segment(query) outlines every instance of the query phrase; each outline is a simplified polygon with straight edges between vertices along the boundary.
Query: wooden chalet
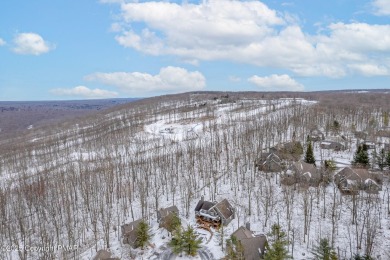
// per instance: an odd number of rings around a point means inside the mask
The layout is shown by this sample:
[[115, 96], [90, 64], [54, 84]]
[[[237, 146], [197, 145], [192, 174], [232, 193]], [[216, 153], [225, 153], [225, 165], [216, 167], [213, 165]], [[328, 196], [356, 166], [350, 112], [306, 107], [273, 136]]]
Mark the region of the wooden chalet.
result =
[[313, 164], [309, 164], [305, 162], [301, 161], [298, 161], [291, 165], [283, 175], [282, 178], [282, 184], [286, 185], [290, 185], [299, 184], [302, 186], [314, 186], [312, 187], [318, 186], [321, 181], [321, 175], [319, 171]]
[[334, 180], [339, 189], [345, 194], [354, 194], [361, 190], [363, 190], [369, 193], [377, 193], [382, 189], [381, 186], [383, 179], [383, 175], [380, 173], [371, 173], [365, 168], [354, 168], [346, 167], [334, 175]]
[[137, 229], [139, 225], [142, 221], [142, 219], [138, 219], [140, 220], [137, 220], [128, 224], [125, 224], [121, 226], [121, 231], [123, 239], [123, 243], [126, 244], [128, 244], [134, 248], [137, 237]]
[[247, 260], [253, 260], [262, 259], [266, 251], [267, 242], [267, 238], [264, 234], [256, 235], [250, 230], [250, 226], [248, 222], [245, 227], [243, 226], [239, 227], [232, 235], [233, 236], [240, 242], [243, 248], [244, 254], [244, 259]]
[[235, 211], [234, 209], [227, 199], [225, 199], [217, 203], [215, 202], [205, 201], [203, 195], [198, 203], [195, 208], [195, 215], [198, 221], [202, 223], [205, 222], [212, 224], [213, 227], [217, 228], [221, 225], [227, 225], [234, 219], [235, 215]]
[[172, 230], [170, 230], [170, 224], [174, 216], [178, 216], [179, 215], [179, 211], [177, 207], [174, 205], [166, 208], [162, 208], [158, 211], [157, 212], [157, 222], [159, 223], [159, 227], [162, 227], [166, 229], [170, 232], [174, 231]]
[[280, 172], [283, 170], [283, 166], [281, 158], [276, 154], [278, 153], [270, 152], [272, 153], [267, 153], [263, 154], [261, 158], [257, 160], [256, 159], [255, 167], [259, 169], [258, 170], [266, 172]]

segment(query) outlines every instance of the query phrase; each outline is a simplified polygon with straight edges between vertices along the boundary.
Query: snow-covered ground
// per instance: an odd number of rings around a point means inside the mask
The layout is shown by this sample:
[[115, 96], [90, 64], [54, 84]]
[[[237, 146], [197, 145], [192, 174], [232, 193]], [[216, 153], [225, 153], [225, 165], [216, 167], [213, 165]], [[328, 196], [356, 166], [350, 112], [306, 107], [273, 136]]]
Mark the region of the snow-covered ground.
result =
[[[107, 117], [111, 123], [99, 122], [94, 125], [77, 126], [73, 129], [64, 129], [60, 134], [34, 138], [33, 144], [48, 143], [39, 148], [21, 152], [19, 168], [12, 158], [4, 159], [0, 180], [3, 190], [25, 185], [20, 176], [38, 181], [37, 176], [48, 176], [44, 197], [30, 185], [26, 197], [10, 196], [12, 200], [23, 206], [26, 212], [33, 212], [18, 223], [12, 214], [22, 214], [7, 201], [6, 218], [13, 223], [14, 238], [2, 234], [1, 239], [8, 245], [10, 240], [23, 244], [33, 243], [39, 245], [44, 241], [67, 244], [74, 240], [78, 247], [76, 252], [55, 252], [55, 258], [70, 259], [93, 259], [98, 249], [107, 249], [107, 235], [109, 239], [109, 249], [115, 258], [130, 259], [132, 255], [137, 259], [173, 259], [167, 244], [170, 239], [169, 234], [158, 226], [156, 219], [156, 210], [176, 204], [179, 209], [183, 226], [190, 225], [196, 227], [194, 208], [201, 196], [211, 201], [229, 200], [236, 209], [236, 217], [224, 230], [224, 235], [214, 230], [212, 235], [206, 230], [195, 228], [203, 242], [200, 256], [191, 259], [220, 259], [225, 255], [221, 242], [226, 240], [237, 228], [250, 221], [253, 232], [268, 234], [273, 223], [279, 223], [290, 239], [289, 252], [296, 259], [309, 259], [313, 246], [323, 237], [330, 238], [341, 259], [349, 259], [355, 252], [364, 253], [370, 229], [375, 231], [373, 251], [376, 259], [390, 259], [387, 254], [390, 247], [390, 217], [386, 203], [389, 193], [388, 181], [378, 195], [360, 194], [357, 205], [350, 196], [342, 196], [333, 183], [325, 188], [295, 189], [280, 185], [280, 174], [266, 174], [255, 170], [253, 164], [260, 152], [279, 143], [290, 141], [295, 131], [304, 145], [308, 130], [304, 124], [312, 119], [306, 114], [316, 102], [297, 98], [270, 100], [243, 99], [233, 103], [222, 103], [208, 100], [205, 106], [185, 112], [155, 114], [143, 119], [131, 118], [131, 111], [126, 111], [122, 114], [114, 113]], [[151, 245], [144, 250], [131, 248], [121, 242], [120, 226], [144, 216], [151, 228]], [[349, 138], [347, 151], [322, 150], [317, 141], [314, 145], [314, 154], [318, 162], [328, 159], [335, 160], [338, 170], [351, 164], [356, 147], [357, 139]], [[160, 108], [184, 106], [195, 107], [198, 103], [163, 103]], [[20, 259], [19, 251], [0, 253], [2, 259]], [[28, 259], [36, 259], [44, 257], [38, 252], [29, 252]], [[26, 241], [22, 239], [21, 228], [31, 230]], [[356, 224], [352, 224], [352, 213], [357, 209]], [[37, 197], [37, 201], [28, 201], [32, 194]], [[51, 204], [61, 203], [59, 207], [51, 209]], [[40, 221], [46, 224], [41, 227], [34, 225]], [[56, 226], [60, 229], [60, 235], [55, 234]], [[367, 227], [370, 222], [377, 225]], [[98, 229], [94, 233], [94, 223]]]

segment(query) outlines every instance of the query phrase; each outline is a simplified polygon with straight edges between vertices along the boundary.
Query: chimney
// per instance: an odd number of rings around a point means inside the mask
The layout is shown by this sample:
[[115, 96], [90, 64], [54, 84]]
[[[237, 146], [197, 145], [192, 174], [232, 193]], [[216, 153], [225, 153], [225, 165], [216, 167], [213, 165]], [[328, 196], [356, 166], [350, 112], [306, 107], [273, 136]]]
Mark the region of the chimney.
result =
[[204, 200], [204, 196], [202, 195], [200, 200], [203, 202]]
[[250, 222], [246, 222], [246, 223], [245, 225], [246, 229], [250, 230]]

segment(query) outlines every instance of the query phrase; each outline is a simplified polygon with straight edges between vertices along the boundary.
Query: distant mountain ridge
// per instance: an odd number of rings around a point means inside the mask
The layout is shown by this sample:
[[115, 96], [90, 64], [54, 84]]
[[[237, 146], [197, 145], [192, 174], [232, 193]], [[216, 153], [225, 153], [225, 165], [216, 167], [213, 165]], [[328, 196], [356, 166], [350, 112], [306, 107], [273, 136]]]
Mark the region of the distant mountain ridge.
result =
[[0, 139], [6, 138], [10, 136], [14, 136], [22, 132], [27, 129], [48, 124], [60, 122], [64, 120], [68, 120], [93, 113], [97, 111], [103, 110], [138, 100], [142, 98], [119, 98], [117, 99], [75, 100], [41, 101], [0, 101]]

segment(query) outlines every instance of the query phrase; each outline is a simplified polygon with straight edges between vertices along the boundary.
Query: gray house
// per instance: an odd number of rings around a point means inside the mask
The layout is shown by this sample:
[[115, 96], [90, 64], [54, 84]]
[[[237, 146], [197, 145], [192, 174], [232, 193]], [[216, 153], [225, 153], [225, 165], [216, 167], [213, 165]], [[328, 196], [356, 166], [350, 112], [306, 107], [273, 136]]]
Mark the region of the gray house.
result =
[[346, 147], [345, 143], [340, 142], [336, 141], [326, 140], [321, 142], [320, 147], [323, 149], [331, 149], [337, 151], [345, 150], [346, 148]]
[[282, 171], [283, 167], [281, 158], [275, 153], [273, 152], [269, 153], [265, 153], [261, 158], [256, 161], [255, 165], [260, 171], [269, 172], [278, 172]]
[[250, 229], [250, 227], [248, 223], [247, 223], [246, 227], [241, 226], [232, 234], [241, 244], [243, 248], [244, 254], [244, 259], [247, 260], [253, 260], [262, 259], [266, 251], [267, 241], [267, 240], [266, 236], [262, 234], [260, 235], [255, 235]]
[[313, 164], [309, 164], [305, 162], [301, 161], [298, 161], [290, 166], [287, 171], [286, 171], [282, 177], [282, 184], [288, 185], [299, 184], [303, 186], [318, 186], [321, 181], [321, 175], [319, 171]]
[[299, 160], [299, 159], [303, 153], [303, 149], [302, 144], [298, 141], [293, 141], [282, 144], [279, 144], [274, 147], [269, 148], [270, 153], [272, 153], [277, 154], [280, 159], [283, 160], [290, 161], [294, 161]]
[[376, 147], [376, 142], [373, 140], [366, 140], [363, 142], [363, 146], [364, 144], [367, 148], [368, 149], [375, 149]]
[[320, 130], [316, 129], [315, 129], [310, 132], [310, 138], [312, 142], [321, 141], [325, 139], [325, 137], [323, 133]]
[[378, 193], [381, 189], [381, 184], [383, 180], [383, 175], [379, 173], [371, 173], [365, 168], [354, 168], [346, 167], [342, 170], [334, 175], [334, 180], [339, 189], [344, 193], [351, 194], [356, 193], [360, 190], [363, 190], [369, 193]]
[[174, 216], [178, 216], [179, 215], [179, 211], [177, 207], [174, 205], [166, 208], [162, 208], [158, 211], [157, 212], [157, 222], [159, 223], [159, 227], [162, 227], [166, 228], [168, 231], [172, 232], [174, 230], [169, 230], [168, 229], [170, 229], [169, 224], [173, 218]]
[[122, 232], [123, 242], [124, 244], [128, 244], [134, 248], [136, 239], [137, 239], [137, 229], [139, 225], [142, 221], [142, 219], [138, 219], [140, 220], [137, 220], [128, 224], [125, 224], [121, 226], [121, 234]]
[[195, 208], [195, 216], [200, 219], [204, 221], [216, 224], [228, 225], [232, 220], [235, 216], [235, 211], [232, 205], [225, 199], [217, 203], [213, 202], [205, 201], [203, 195], [198, 203]]

